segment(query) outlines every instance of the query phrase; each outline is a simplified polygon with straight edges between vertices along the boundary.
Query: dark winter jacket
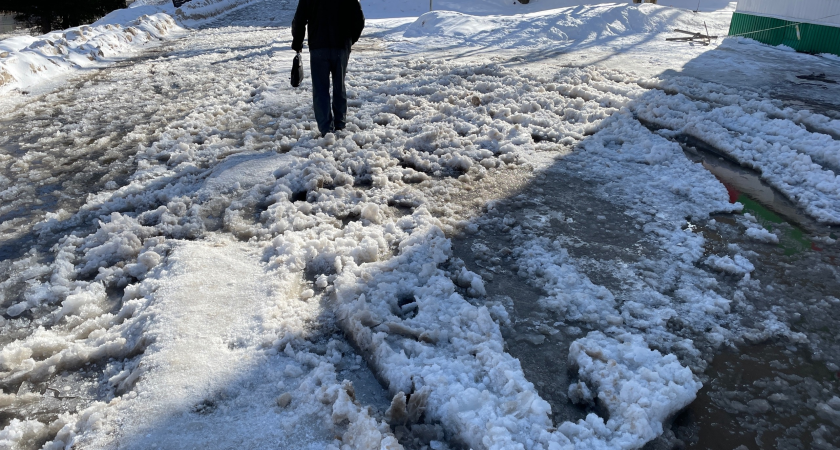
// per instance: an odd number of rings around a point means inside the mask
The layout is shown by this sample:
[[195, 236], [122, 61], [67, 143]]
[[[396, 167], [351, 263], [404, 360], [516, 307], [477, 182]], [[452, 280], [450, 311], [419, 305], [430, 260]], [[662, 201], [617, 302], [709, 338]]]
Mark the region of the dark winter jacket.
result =
[[364, 25], [364, 17], [359, 0], [300, 0], [292, 24], [292, 33], [293, 37], [292, 48], [299, 53], [302, 49], [303, 41], [308, 24], [308, 43], [310, 49], [326, 48], [345, 49], [349, 51], [351, 46], [360, 38]]

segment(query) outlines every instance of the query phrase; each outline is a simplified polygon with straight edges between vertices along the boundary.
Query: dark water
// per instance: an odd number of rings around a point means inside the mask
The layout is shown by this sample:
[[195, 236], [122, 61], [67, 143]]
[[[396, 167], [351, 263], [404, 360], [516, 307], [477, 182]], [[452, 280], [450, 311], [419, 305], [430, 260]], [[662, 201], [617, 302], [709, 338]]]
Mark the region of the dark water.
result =
[[835, 332], [840, 329], [840, 301], [834, 303], [830, 298], [840, 295], [840, 279], [837, 268], [840, 263], [840, 252], [835, 244], [825, 243], [824, 237], [837, 238], [836, 227], [819, 224], [800, 210], [785, 196], [761, 180], [759, 175], [720, 156], [700, 143], [683, 143], [688, 157], [701, 164], [721, 181], [727, 189], [732, 203], [739, 202], [744, 206], [743, 213], [751, 214], [761, 226], [779, 236], [778, 244], [761, 243], [746, 238], [740, 233], [734, 216], [719, 216], [714, 219], [724, 225], [715, 231], [702, 226], [711, 253], [733, 243], [753, 253], [756, 270], [752, 275], [769, 287], [765, 292], [746, 294], [759, 309], [772, 310], [779, 316], [788, 319], [792, 330], [806, 334], [810, 341], [807, 346], [786, 341], [748, 343], [716, 355], [705, 374], [706, 379], [697, 399], [674, 423], [673, 431], [689, 448], [704, 449], [736, 448], [741, 449], [782, 449], [837, 448], [840, 444], [840, 424], [819, 409], [835, 396], [840, 396], [840, 349]]
[[[779, 236], [779, 244], [757, 241], [747, 237], [739, 214], [716, 214], [714, 227], [699, 223], [695, 231], [705, 236], [707, 254], [725, 254], [735, 244], [757, 268], [751, 275], [759, 281], [759, 288], [744, 288], [732, 277], [714, 274], [729, 299], [739, 290], [743, 297], [733, 309], [750, 327], [770, 312], [793, 331], [807, 336], [807, 342], [792, 342], [786, 339], [743, 340], [734, 348], [723, 348], [710, 358], [708, 367], [700, 376], [704, 384], [695, 402], [675, 418], [672, 428], [645, 448], [650, 450], [678, 448], [709, 449], [784, 449], [833, 448], [839, 445], [840, 428], [818, 409], [840, 394], [840, 373], [830, 370], [831, 364], [840, 365], [840, 335], [840, 300], [833, 304], [828, 298], [840, 296], [840, 249], [823, 238], [837, 236], [834, 228], [813, 221], [783, 195], [762, 181], [759, 175], [701, 148], [685, 145], [686, 154], [716, 176], [728, 189], [731, 203], [740, 202], [759, 225]], [[514, 182], [499, 181], [510, 188], [494, 209], [474, 219], [479, 231], [453, 236], [454, 251], [467, 267], [485, 278], [489, 301], [505, 304], [511, 316], [511, 324], [502, 327], [509, 353], [521, 361], [523, 370], [552, 408], [554, 423], [580, 419], [590, 411], [571, 403], [565, 393], [576, 375], [568, 370], [568, 345], [588, 331], [585, 327], [556, 326], [557, 317], [540, 307], [539, 300], [547, 293], [517, 274], [517, 260], [506, 252], [517, 245], [503, 221], [528, 228], [532, 216], [560, 210], [575, 220], [569, 223], [552, 220], [550, 227], [533, 227], [532, 234], [579, 244], [564, 246], [581, 265], [579, 269], [595, 283], [607, 287], [620, 299], [624, 281], [596, 262], [617, 259], [631, 266], [642, 257], [656, 257], [657, 246], [624, 215], [624, 208], [597, 195], [598, 184], [561, 170]], [[605, 216], [606, 229], [590, 226], [595, 214]], [[491, 257], [475, 253], [475, 244], [488, 246]], [[473, 192], [476, 197], [491, 198], [487, 193]]]

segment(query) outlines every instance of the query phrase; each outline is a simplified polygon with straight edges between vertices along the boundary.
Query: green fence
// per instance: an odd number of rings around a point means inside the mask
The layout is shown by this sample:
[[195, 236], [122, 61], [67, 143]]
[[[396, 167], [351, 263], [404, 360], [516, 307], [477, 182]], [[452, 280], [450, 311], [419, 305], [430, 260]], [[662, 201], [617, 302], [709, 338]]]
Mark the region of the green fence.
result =
[[830, 53], [840, 56], [840, 28], [822, 25], [794, 22], [778, 19], [735, 12], [733, 15], [729, 32], [730, 36], [737, 35], [747, 37], [774, 46], [783, 44], [801, 52], [812, 53]]

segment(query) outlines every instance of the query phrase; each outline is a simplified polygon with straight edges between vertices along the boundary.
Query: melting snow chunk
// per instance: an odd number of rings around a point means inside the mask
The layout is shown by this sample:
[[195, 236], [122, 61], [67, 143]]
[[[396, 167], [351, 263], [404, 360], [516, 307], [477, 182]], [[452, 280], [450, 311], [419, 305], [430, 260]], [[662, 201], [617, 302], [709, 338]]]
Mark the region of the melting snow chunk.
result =
[[733, 257], [712, 255], [707, 258], [706, 263], [708, 266], [718, 271], [734, 275], [742, 275], [744, 276], [754, 271], [755, 269], [754, 265], [746, 258], [740, 255], [736, 255]]
[[[664, 422], [693, 401], [702, 385], [688, 368], [682, 366], [674, 355], [665, 355], [650, 349], [641, 337], [627, 333], [612, 338], [600, 332], [591, 332], [586, 337], [576, 340], [570, 347], [569, 362], [577, 366], [580, 378], [597, 391], [597, 398], [609, 412], [609, 420], [604, 425], [611, 448], [637, 448], [662, 433]], [[578, 386], [577, 397], [581, 400], [591, 398], [590, 390], [583, 386]], [[603, 420], [589, 416], [586, 424]]]

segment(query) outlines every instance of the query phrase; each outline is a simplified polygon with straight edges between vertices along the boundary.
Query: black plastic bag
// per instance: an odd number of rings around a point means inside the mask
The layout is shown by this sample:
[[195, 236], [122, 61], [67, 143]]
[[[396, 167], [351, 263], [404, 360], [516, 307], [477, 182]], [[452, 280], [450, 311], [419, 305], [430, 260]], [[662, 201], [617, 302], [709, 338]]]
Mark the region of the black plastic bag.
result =
[[294, 87], [298, 87], [301, 83], [304, 77], [304, 73], [302, 63], [302, 58], [300, 53], [298, 52], [294, 58], [293, 63], [291, 74], [291, 85]]

